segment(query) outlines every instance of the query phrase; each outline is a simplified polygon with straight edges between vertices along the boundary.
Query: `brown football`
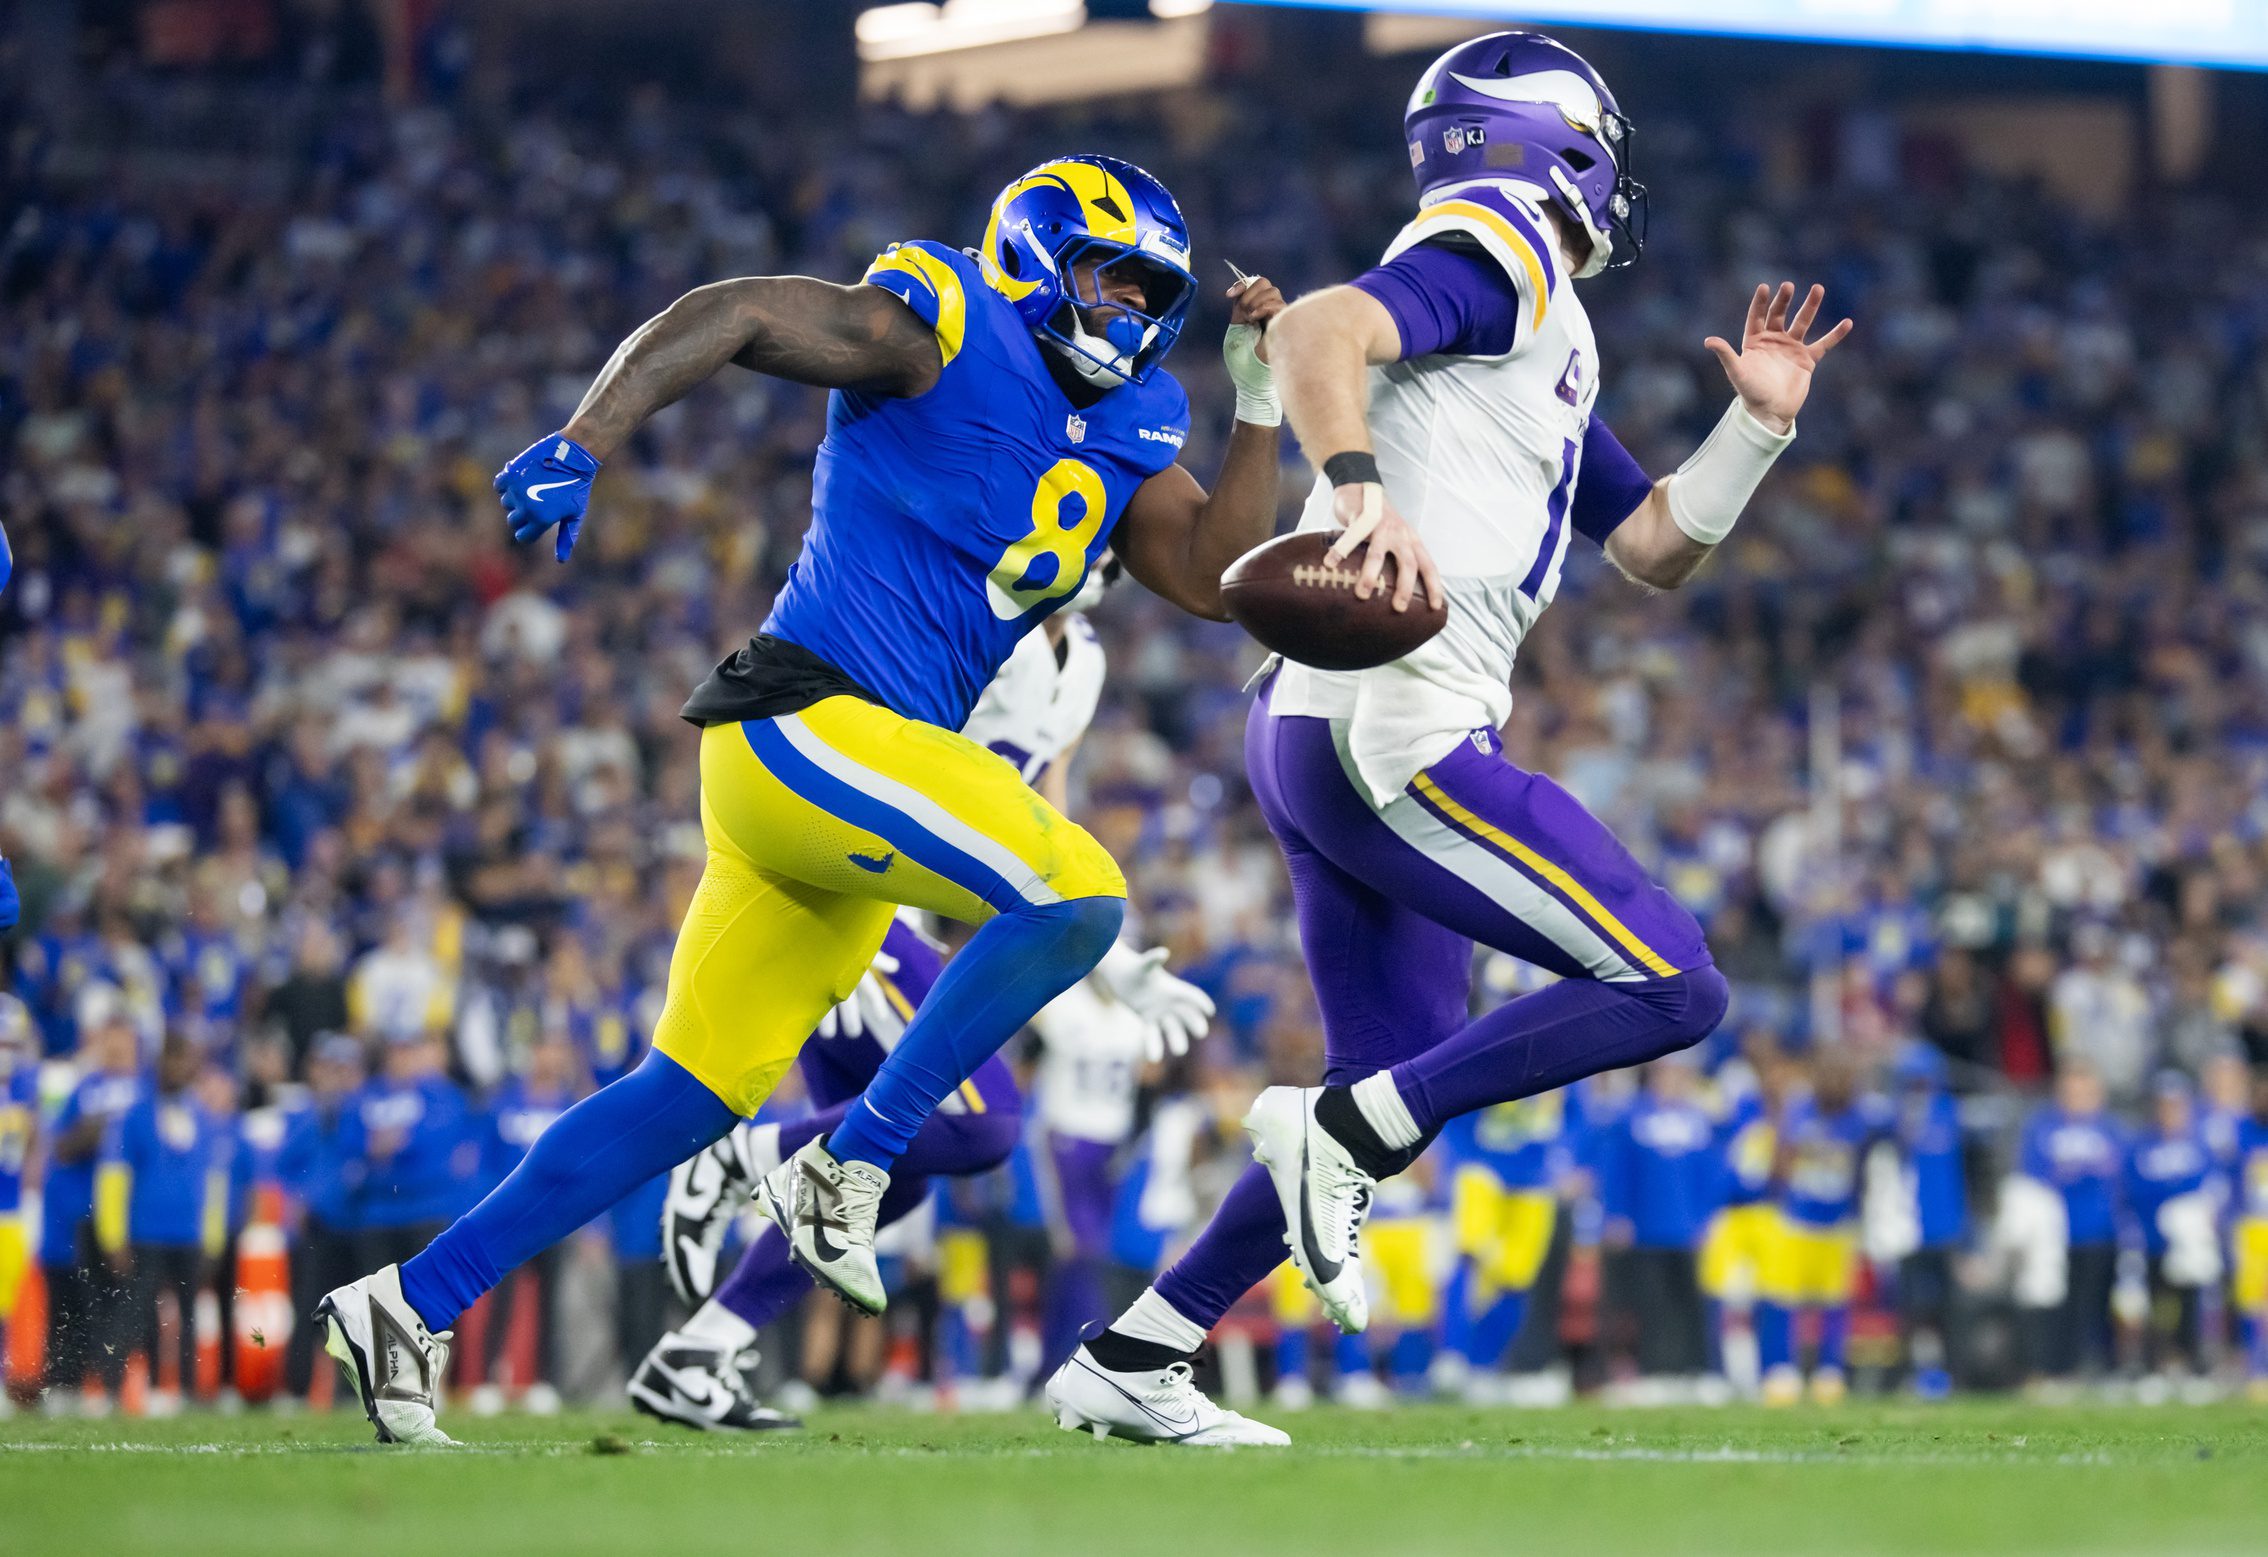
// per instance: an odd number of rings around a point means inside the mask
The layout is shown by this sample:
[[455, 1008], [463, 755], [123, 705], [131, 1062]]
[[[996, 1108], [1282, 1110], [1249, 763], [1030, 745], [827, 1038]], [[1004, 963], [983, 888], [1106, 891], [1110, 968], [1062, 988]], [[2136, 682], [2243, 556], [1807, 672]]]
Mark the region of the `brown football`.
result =
[[1336, 536], [1331, 532], [1307, 531], [1280, 536], [1245, 554], [1230, 566], [1222, 578], [1222, 599], [1231, 616], [1264, 646], [1300, 663], [1326, 670], [1360, 670], [1399, 659], [1435, 636], [1447, 622], [1446, 606], [1429, 605], [1421, 588], [1405, 611], [1397, 613], [1390, 602], [1396, 567], [1389, 559], [1382, 581], [1368, 599], [1357, 598], [1356, 583], [1367, 542], [1343, 562], [1328, 561], [1325, 555]]

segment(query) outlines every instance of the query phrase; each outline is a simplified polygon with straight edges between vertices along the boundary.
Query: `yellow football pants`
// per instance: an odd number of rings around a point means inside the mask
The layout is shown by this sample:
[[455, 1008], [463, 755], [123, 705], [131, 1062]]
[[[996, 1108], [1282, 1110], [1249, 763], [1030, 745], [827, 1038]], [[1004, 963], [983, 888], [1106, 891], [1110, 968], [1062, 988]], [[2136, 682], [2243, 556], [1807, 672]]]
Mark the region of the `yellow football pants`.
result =
[[1494, 1172], [1475, 1163], [1459, 1167], [1452, 1185], [1452, 1219], [1458, 1251], [1472, 1261], [1477, 1274], [1496, 1291], [1525, 1292], [1534, 1285], [1551, 1247], [1559, 1205], [1550, 1190], [1505, 1189]]
[[1856, 1287], [1858, 1238], [1854, 1226], [1815, 1227], [1783, 1216], [1768, 1245], [1759, 1278], [1759, 1294], [1768, 1301], [1790, 1306], [1833, 1305], [1850, 1302]]
[[1123, 878], [1105, 849], [1028, 787], [1010, 764], [964, 737], [847, 695], [775, 719], [711, 726], [703, 733], [701, 813], [708, 857], [673, 953], [655, 1045], [745, 1116], [763, 1103], [825, 1012], [849, 994], [878, 949], [896, 906], [907, 905], [976, 924], [1007, 908], [1126, 893]]

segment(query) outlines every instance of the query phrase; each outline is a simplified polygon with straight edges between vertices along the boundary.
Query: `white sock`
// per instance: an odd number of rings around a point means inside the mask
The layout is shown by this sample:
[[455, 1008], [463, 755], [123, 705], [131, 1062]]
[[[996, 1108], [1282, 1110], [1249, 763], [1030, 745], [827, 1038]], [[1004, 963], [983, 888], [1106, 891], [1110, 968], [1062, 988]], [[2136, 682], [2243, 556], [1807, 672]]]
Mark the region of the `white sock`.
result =
[[756, 1341], [757, 1329], [712, 1297], [680, 1328], [679, 1335], [721, 1346], [730, 1354], [736, 1354], [749, 1348]]
[[1421, 1135], [1389, 1072], [1379, 1071], [1357, 1083], [1351, 1088], [1351, 1095], [1363, 1116], [1387, 1148], [1398, 1150], [1416, 1145]]
[[1194, 1352], [1204, 1343], [1206, 1331], [1183, 1315], [1152, 1288], [1146, 1288], [1110, 1327], [1122, 1336], [1167, 1346], [1178, 1352]]
[[745, 1173], [752, 1178], [760, 1179], [769, 1175], [781, 1163], [780, 1140], [780, 1124], [774, 1123], [757, 1125], [745, 1123], [736, 1127], [732, 1136], [733, 1145]]

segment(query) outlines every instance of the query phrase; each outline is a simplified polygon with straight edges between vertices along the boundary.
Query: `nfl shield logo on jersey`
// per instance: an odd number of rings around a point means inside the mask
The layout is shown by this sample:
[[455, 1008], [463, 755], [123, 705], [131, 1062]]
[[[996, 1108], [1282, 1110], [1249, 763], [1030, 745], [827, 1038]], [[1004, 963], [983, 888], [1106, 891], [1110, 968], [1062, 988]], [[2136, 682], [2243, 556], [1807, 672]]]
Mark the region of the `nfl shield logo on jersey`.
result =
[[1069, 441], [1074, 444], [1083, 444], [1086, 431], [1086, 422], [1080, 415], [1073, 413], [1067, 417], [1066, 430]]

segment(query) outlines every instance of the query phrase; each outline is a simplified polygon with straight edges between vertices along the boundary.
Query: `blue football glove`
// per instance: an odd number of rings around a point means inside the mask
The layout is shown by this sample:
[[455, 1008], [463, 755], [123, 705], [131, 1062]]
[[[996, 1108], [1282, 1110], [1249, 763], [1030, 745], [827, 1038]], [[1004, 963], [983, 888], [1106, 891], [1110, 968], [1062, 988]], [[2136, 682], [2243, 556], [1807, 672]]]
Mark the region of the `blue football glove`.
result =
[[17, 926], [21, 915], [21, 902], [10, 864], [5, 858], [0, 858], [0, 932], [11, 930]]
[[559, 529], [554, 554], [564, 564], [571, 554], [590, 500], [592, 482], [602, 463], [576, 442], [558, 433], [541, 439], [510, 461], [496, 476], [493, 485], [501, 498], [515, 542], [531, 542], [556, 525]]

